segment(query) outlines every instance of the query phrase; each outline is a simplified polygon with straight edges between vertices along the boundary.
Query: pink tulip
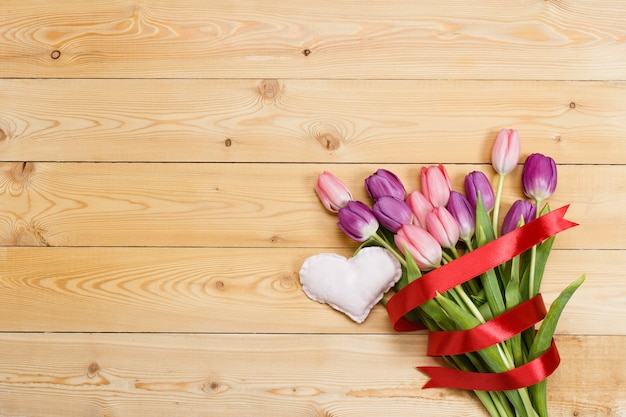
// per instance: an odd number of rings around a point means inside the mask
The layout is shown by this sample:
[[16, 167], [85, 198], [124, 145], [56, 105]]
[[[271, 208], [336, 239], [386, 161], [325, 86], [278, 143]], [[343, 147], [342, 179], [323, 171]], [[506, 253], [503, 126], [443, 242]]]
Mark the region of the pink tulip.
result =
[[450, 179], [444, 166], [440, 164], [427, 167], [422, 167], [421, 172], [421, 181], [422, 193], [426, 196], [433, 206], [438, 207], [444, 207], [447, 205], [452, 187]]
[[420, 191], [414, 190], [408, 196], [406, 201], [411, 209], [414, 215], [414, 219], [421, 227], [426, 228], [426, 217], [428, 213], [432, 211], [433, 207], [430, 201]]
[[319, 175], [318, 180], [315, 186], [315, 190], [323, 205], [330, 211], [336, 213], [343, 207], [344, 207], [352, 200], [352, 196], [346, 185], [338, 178], [328, 171], [325, 171]]
[[441, 247], [448, 248], [454, 248], [459, 240], [460, 234], [459, 227], [455, 219], [447, 209], [443, 207], [437, 207], [427, 215], [426, 220], [428, 232], [434, 237]]
[[511, 172], [516, 166], [518, 162], [520, 153], [520, 142], [518, 132], [512, 129], [502, 129], [499, 133], [493, 146], [491, 155], [492, 165], [494, 169], [498, 174], [505, 175]]
[[425, 271], [434, 269], [441, 264], [442, 256], [442, 250], [437, 240], [424, 229], [417, 225], [411, 224], [401, 226], [395, 236], [395, 241], [396, 245], [406, 257], [405, 247], [413, 258], [420, 270]]

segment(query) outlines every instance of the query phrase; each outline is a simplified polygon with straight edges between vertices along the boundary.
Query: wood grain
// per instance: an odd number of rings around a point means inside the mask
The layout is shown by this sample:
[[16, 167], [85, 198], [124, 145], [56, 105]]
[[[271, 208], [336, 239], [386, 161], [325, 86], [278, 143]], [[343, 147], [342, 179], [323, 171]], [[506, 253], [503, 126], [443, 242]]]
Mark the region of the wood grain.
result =
[[[32, 417], [58, 417], [70, 415], [133, 415], [142, 414], [154, 416], [278, 416], [381, 416], [393, 409], [393, 416], [415, 417], [417, 411], [429, 416], [485, 416], [473, 398], [464, 392], [449, 390], [420, 390], [426, 379], [413, 366], [434, 364], [433, 360], [418, 353], [425, 349], [426, 336], [328, 335], [238, 335], [28, 334], [8, 333], [0, 336], [0, 385], [0, 412], [11, 412]], [[621, 416], [626, 410], [622, 395], [626, 387], [625, 376], [624, 336], [582, 337], [557, 337], [562, 363], [549, 382], [551, 416]], [[582, 381], [578, 378], [584, 364], [597, 370]], [[593, 389], [600, 384], [604, 387], [599, 396]], [[609, 357], [616, 366], [603, 366]]]
[[626, 82], [577, 82], [429, 80], [301, 80], [297, 79], [211, 80], [127, 80], [46, 79], [0, 80], [0, 160], [11, 161], [300, 162], [393, 162], [490, 163], [490, 143], [502, 127], [514, 127], [520, 131], [524, 150], [548, 154], [560, 163], [626, 164]]
[[[352, 253], [356, 245], [337, 229], [335, 216], [325, 212], [312, 189], [318, 174], [327, 169], [346, 181], [356, 199], [367, 200], [362, 181], [379, 167], [396, 171], [408, 189], [418, 188], [420, 166], [444, 162], [458, 190], [466, 173], [477, 168], [491, 175], [490, 148], [497, 131], [506, 127], [521, 131], [523, 158], [533, 151], [548, 154], [558, 162], [559, 182], [551, 207], [571, 204], [567, 217], [581, 225], [558, 236], [541, 289], [548, 306], [568, 283], [586, 271], [587, 280], [570, 301], [556, 329], [562, 364], [548, 382], [550, 417], [626, 416], [625, 292], [626, 250], [626, 2], [619, 0], [492, 0], [431, 2], [318, 0], [266, 1], [149, 0], [3, 0], [0, 6], [0, 417], [271, 416], [320, 417], [377, 416], [476, 416], [485, 414], [468, 392], [420, 389], [426, 379], [414, 367], [436, 363], [425, 354], [426, 335], [394, 333], [380, 304], [363, 325], [356, 325], [340, 313], [308, 299], [301, 290], [297, 272], [306, 257], [319, 252]], [[521, 195], [519, 166], [505, 184], [505, 208]]]
[[[34, 163], [1, 163], [0, 168], [0, 244], [7, 245], [77, 246], [211, 246], [236, 247], [356, 247], [353, 243], [337, 229], [335, 217], [325, 212], [313, 190], [317, 176], [325, 169], [331, 170], [346, 182], [356, 199], [367, 201], [362, 181], [377, 169], [385, 167], [394, 171], [404, 180], [408, 189], [418, 188], [419, 165], [378, 165], [356, 164], [335, 165], [301, 164], [194, 164]], [[566, 165], [559, 167], [559, 190], [549, 201], [555, 207], [571, 204], [567, 218], [582, 225], [560, 235], [555, 247], [577, 249], [626, 249], [626, 224], [622, 223], [626, 183], [626, 165]], [[509, 179], [503, 199], [505, 207], [522, 196], [519, 168]], [[475, 168], [493, 172], [491, 166], [451, 165], [449, 171], [456, 189], [461, 189], [464, 176]]]
[[422, 2], [410, 6], [400, 0], [369, 1], [354, 8], [353, 2], [321, 0], [313, 4], [304, 0], [291, 1], [288, 7], [281, 1], [207, 2], [203, 0], [182, 0], [172, 4], [158, 1], [100, 0], [87, 3], [75, 0], [43, 4], [37, 0], [24, 0], [18, 8], [6, 3], [0, 10], [0, 61], [0, 77], [145, 78], [275, 78], [444, 79], [455, 78], [496, 79], [625, 80], [626, 69], [623, 65], [626, 7], [621, 0], [585, 1], [524, 1], [504, 4], [497, 0], [483, 0], [468, 8], [462, 0], [446, 2]]
[[[2, 324], [3, 331], [109, 332], [337, 333], [394, 333], [384, 308], [376, 306], [364, 324], [357, 325], [342, 314], [306, 298], [300, 286], [298, 273], [303, 262], [308, 256], [333, 249], [230, 248], [1, 248], [0, 253], [0, 317], [11, 318]], [[548, 306], [568, 284], [586, 272], [586, 281], [569, 303], [556, 329], [559, 334], [610, 335], [626, 335], [626, 315], [621, 301], [626, 295], [623, 284], [626, 277], [622, 250], [556, 250], [551, 255], [542, 287], [544, 299]], [[348, 257], [350, 250], [334, 251]]]

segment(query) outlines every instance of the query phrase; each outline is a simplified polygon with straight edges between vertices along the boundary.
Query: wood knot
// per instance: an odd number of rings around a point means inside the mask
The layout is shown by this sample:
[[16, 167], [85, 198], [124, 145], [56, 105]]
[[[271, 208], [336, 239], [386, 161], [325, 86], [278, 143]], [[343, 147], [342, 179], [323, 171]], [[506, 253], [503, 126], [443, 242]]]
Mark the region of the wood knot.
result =
[[33, 163], [27, 162], [22, 162], [20, 163], [16, 163], [11, 170], [11, 177], [15, 183], [23, 183], [28, 180], [28, 179], [34, 172], [35, 167]]
[[221, 383], [217, 381], [210, 381], [203, 384], [201, 390], [208, 394], [221, 394], [231, 389], [231, 387], [226, 384]]
[[341, 140], [338, 135], [332, 132], [325, 131], [323, 132], [319, 132], [316, 136], [316, 140], [321, 146], [327, 150], [332, 151], [337, 150], [341, 144]]
[[290, 273], [286, 273], [281, 274], [275, 282], [273, 286], [274, 289], [282, 292], [287, 291], [291, 291], [297, 289], [297, 285], [296, 282]]
[[311, 50], [307, 48], [302, 51], [302, 54], [305, 56], [309, 56], [312, 52]]
[[61, 52], [59, 50], [55, 50], [51, 52], [51, 58], [55, 60], [59, 59], [61, 55]]
[[569, 104], [569, 108], [573, 109], [576, 108], [576, 103], [574, 102], [570, 102]]
[[8, 136], [4, 130], [0, 129], [0, 142], [3, 141], [7, 140], [8, 138]]
[[100, 367], [98, 363], [94, 361], [89, 364], [87, 370], [87, 374], [89, 378], [93, 378], [97, 376], [100, 370]]
[[282, 89], [280, 84], [278, 80], [272, 79], [265, 79], [259, 84], [258, 89], [259, 94], [266, 100], [272, 101], [276, 99], [280, 94]]

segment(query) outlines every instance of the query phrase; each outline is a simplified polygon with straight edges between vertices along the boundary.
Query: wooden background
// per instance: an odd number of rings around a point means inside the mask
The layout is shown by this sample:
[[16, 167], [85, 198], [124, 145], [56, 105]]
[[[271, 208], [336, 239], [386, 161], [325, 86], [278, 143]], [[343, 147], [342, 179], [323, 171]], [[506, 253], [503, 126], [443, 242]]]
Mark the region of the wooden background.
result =
[[[444, 1], [210, 0], [2, 0], [0, 10], [0, 416], [272, 416], [483, 416], [477, 401], [463, 391], [420, 388], [427, 380], [413, 367], [434, 363], [425, 354], [424, 334], [394, 334], [381, 306], [360, 326], [330, 308], [308, 300], [299, 287], [298, 270], [307, 256], [326, 251], [349, 255], [356, 245], [341, 234], [312, 191], [318, 173], [328, 169], [345, 180], [357, 198], [365, 198], [362, 180], [380, 166], [394, 171], [414, 190], [421, 165], [445, 163], [457, 188], [473, 168], [490, 173], [489, 154], [492, 141], [501, 127], [520, 130], [523, 157], [535, 151], [551, 155], [559, 165], [559, 187], [550, 202], [555, 207], [571, 203], [568, 218], [582, 225], [558, 236], [543, 285], [544, 298], [550, 303], [561, 289], [585, 271], [589, 277], [564, 312], [556, 337], [563, 362], [548, 383], [551, 416], [626, 416], [626, 50], [626, 2], [619, 0]], [[520, 167], [507, 182], [506, 205], [519, 196]]]

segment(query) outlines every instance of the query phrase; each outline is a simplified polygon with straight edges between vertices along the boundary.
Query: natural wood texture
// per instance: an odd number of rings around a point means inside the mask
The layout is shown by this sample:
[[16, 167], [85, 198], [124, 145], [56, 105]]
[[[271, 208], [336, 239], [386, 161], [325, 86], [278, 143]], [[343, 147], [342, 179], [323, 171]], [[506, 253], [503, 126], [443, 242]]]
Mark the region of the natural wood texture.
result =
[[111, 161], [234, 162], [393, 162], [490, 163], [490, 142], [502, 126], [515, 126], [521, 133], [524, 150], [549, 154], [560, 164], [626, 163], [626, 82], [578, 82], [427, 80], [258, 80], [127, 80], [0, 80], [0, 159], [7, 161]]
[[39, 77], [262, 78], [349, 78], [374, 79], [423, 78], [615, 80], [625, 79], [626, 69], [623, 65], [626, 7], [622, 0], [546, 1], [522, 1], [504, 4], [497, 0], [483, 0], [469, 8], [464, 1], [406, 3], [401, 0], [378, 0], [359, 3], [358, 8], [351, 1], [292, 1], [287, 5], [282, 0], [225, 2], [198, 0], [182, 0], [177, 2], [121, 0], [43, 2], [36, 0], [22, 0], [17, 8], [5, 3], [0, 9], [0, 56], [2, 77]]
[[[282, 247], [355, 247], [354, 243], [335, 227], [336, 218], [325, 212], [313, 190], [317, 176], [325, 169], [331, 170], [349, 185], [355, 198], [366, 201], [363, 180], [381, 166], [391, 169], [404, 180], [408, 189], [419, 188], [419, 165], [374, 165], [354, 164], [336, 165], [300, 164], [178, 164], [0, 163], [0, 243], [6, 245], [78, 246], [201, 246]], [[622, 222], [626, 183], [626, 165], [567, 165], [559, 167], [560, 177], [558, 192], [549, 201], [555, 207], [571, 204], [567, 218], [582, 225], [559, 235], [555, 247], [582, 249], [626, 249], [626, 224]], [[491, 176], [492, 166], [452, 165], [448, 169], [456, 189], [462, 190], [463, 177], [474, 169], [482, 169]], [[503, 200], [506, 205], [522, 197], [520, 169], [509, 177]]]
[[[566, 217], [581, 225], [558, 236], [541, 289], [547, 304], [570, 282], [586, 271], [588, 278], [566, 307], [556, 331], [562, 364], [548, 381], [550, 417], [626, 416], [626, 286], [626, 2], [620, 0], [590, 0], [452, 1], [206, 0], [2, 0], [0, 8], [0, 417], [270, 416], [275, 417], [484, 416], [478, 402], [466, 392], [421, 388], [426, 378], [413, 367], [435, 363], [425, 354], [426, 335], [394, 333], [380, 304], [362, 326], [303, 295], [297, 274], [307, 256], [326, 251], [349, 256], [357, 245], [336, 229], [336, 217], [324, 211], [312, 188], [320, 171], [330, 170], [347, 183], [356, 199], [367, 200], [362, 181], [379, 167], [396, 171], [409, 190], [419, 187], [420, 166], [444, 162], [458, 190], [467, 172], [479, 168], [495, 179], [490, 163], [491, 142], [502, 127], [520, 130], [523, 158], [532, 152], [548, 154], [558, 162], [559, 182], [551, 207], [572, 204]], [[505, 208], [521, 195], [519, 166], [505, 183]]]
[[[0, 412], [32, 416], [44, 415], [49, 417], [118, 415], [185, 416], [322, 416], [373, 416], [390, 415], [411, 417], [416, 415], [441, 416], [473, 416], [485, 415], [468, 393], [451, 390], [420, 390], [426, 379], [413, 366], [434, 364], [434, 360], [421, 355], [425, 348], [425, 336], [327, 335], [229, 335], [29, 334], [5, 334], [0, 342], [0, 384]], [[626, 389], [626, 355], [622, 347], [626, 340], [625, 336], [583, 337], [557, 337], [557, 344], [563, 358], [562, 364], [549, 381], [551, 416], [622, 416], [626, 411], [623, 393]], [[582, 380], [578, 376], [587, 366], [597, 371]], [[616, 366], [604, 366], [609, 357]], [[596, 386], [603, 386], [599, 395]]]
[[[5, 248], [0, 250], [0, 270], [3, 278], [0, 287], [0, 317], [11, 317], [3, 326], [4, 331], [107, 332], [140, 332], [313, 333], [393, 333], [387, 316], [382, 306], [376, 307], [363, 325], [356, 325], [342, 314], [320, 304], [308, 300], [300, 288], [298, 273], [303, 259], [324, 250], [312, 248], [298, 249], [231, 248]], [[583, 273], [587, 273], [586, 281], [569, 303], [558, 327], [558, 334], [609, 335], [626, 335], [626, 314], [621, 301], [626, 296], [623, 251], [608, 250], [556, 250], [551, 255], [542, 287], [545, 303], [550, 304], [561, 290]], [[334, 251], [349, 257], [350, 250]]]

